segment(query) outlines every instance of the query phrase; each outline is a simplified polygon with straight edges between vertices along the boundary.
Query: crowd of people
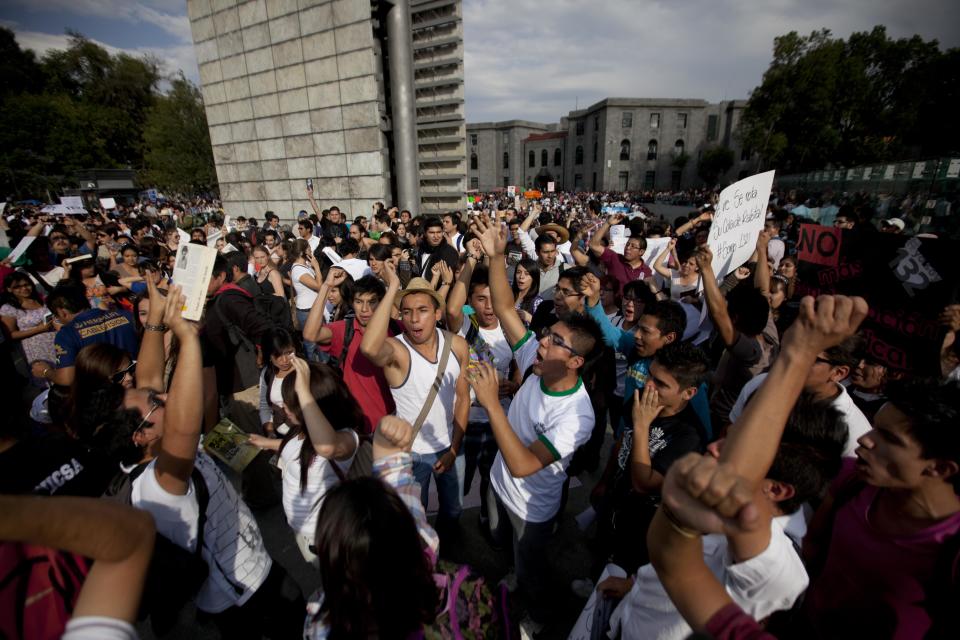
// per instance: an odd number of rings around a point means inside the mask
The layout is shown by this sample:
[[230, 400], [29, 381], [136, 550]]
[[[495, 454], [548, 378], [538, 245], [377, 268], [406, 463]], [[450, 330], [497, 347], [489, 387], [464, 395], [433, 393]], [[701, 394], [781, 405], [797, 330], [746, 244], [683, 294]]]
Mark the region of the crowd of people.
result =
[[[376, 204], [368, 217], [319, 204], [308, 190], [310, 206], [286, 225], [270, 210], [260, 222], [194, 203], [135, 204], [83, 216], [46, 216], [33, 206], [7, 208], [5, 246], [29, 243], [21, 257], [2, 260], [3, 381], [9, 414], [0, 427], [0, 625], [4, 637], [135, 638], [141, 628], [163, 638], [187, 610], [228, 638], [456, 637], [469, 626], [478, 637], [534, 637], [683, 639], [694, 632], [717, 638], [954, 637], [960, 576], [960, 305], [943, 300], [941, 375], [924, 378], [871, 357], [859, 328], [868, 311], [867, 300], [842, 296], [802, 297], [795, 244], [812, 200], [775, 192], [750, 260], [727, 275], [715, 273], [708, 232], [714, 216], [710, 192], [682, 194], [698, 206], [690, 215], [667, 221], [644, 208], [642, 194], [555, 194], [529, 203], [497, 194], [472, 198], [470, 210], [431, 216]], [[500, 615], [448, 610], [442, 562], [459, 550], [467, 527], [476, 527], [509, 570], [487, 578], [486, 591], [504, 593]], [[600, 478], [587, 487], [595, 520], [588, 533], [594, 569], [571, 584], [558, 584], [548, 552], [576, 477]], [[318, 574], [320, 589], [307, 594], [269, 552], [255, 513], [280, 503], [302, 559]], [[217, 248], [202, 321], [186, 321], [181, 286], [171, 278], [179, 250], [191, 243]], [[854, 233], [926, 231], [893, 216], [882, 223], [867, 202], [841, 202], [820, 221]], [[261, 452], [239, 473], [202, 445], [224, 418], [245, 433], [241, 440]], [[581, 596], [585, 605], [572, 631], [554, 626], [558, 588]], [[478, 519], [464, 518], [464, 498], [478, 483]]]

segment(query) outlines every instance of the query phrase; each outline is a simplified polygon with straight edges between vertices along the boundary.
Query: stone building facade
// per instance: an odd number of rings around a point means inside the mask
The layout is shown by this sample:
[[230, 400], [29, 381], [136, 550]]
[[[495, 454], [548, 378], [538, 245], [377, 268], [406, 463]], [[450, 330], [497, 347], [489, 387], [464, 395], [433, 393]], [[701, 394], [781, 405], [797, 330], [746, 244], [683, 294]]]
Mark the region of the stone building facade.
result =
[[[187, 4], [222, 199], [229, 213], [260, 218], [270, 209], [283, 218], [292, 218], [299, 209], [309, 210], [305, 181], [312, 178], [317, 201], [325, 206], [336, 204], [350, 216], [368, 215], [374, 201], [397, 201], [393, 118], [390, 93], [400, 88], [391, 85], [384, 19], [389, 3], [365, 0], [188, 0]], [[460, 0], [434, 1], [411, 0], [409, 9], [415, 86], [405, 88], [416, 91], [417, 145], [427, 159], [418, 168], [421, 190], [431, 194], [421, 200], [421, 209], [458, 205], [463, 199], [466, 169], [463, 112], [462, 32]], [[443, 151], [445, 166], [460, 178], [443, 180], [445, 194], [436, 189], [437, 164], [429, 159]], [[446, 83], [421, 96], [422, 73], [429, 68], [435, 70], [429, 81]], [[436, 102], [453, 99], [452, 107], [438, 113]], [[443, 144], [431, 139], [435, 131], [443, 132]], [[460, 153], [459, 164], [452, 158]]]
[[[527, 122], [522, 147], [524, 170], [522, 182], [510, 182], [527, 188], [544, 186], [548, 177], [554, 180], [557, 189], [573, 191], [676, 190], [701, 186], [696, 167], [702, 153], [712, 146], [726, 146], [734, 152], [734, 165], [719, 181], [729, 182], [752, 173], [756, 166], [756, 158], [741, 146], [736, 131], [747, 101], [707, 102], [703, 100], [670, 99], [608, 98], [586, 108], [570, 112], [557, 126]], [[502, 150], [481, 144], [476, 147], [468, 146], [468, 153], [477, 153], [477, 165], [482, 168], [495, 166]], [[468, 133], [506, 130], [514, 131], [517, 120], [499, 123], [467, 124]], [[481, 190], [502, 186], [496, 178], [484, 180], [485, 174], [481, 169], [479, 184]], [[543, 164], [543, 151], [547, 151], [547, 162]], [[561, 154], [557, 165], [555, 155], [559, 149]], [[532, 151], [534, 166], [529, 166]]]
[[522, 187], [525, 183], [525, 169], [524, 140], [532, 134], [546, 132], [557, 126], [519, 120], [504, 121], [506, 122], [468, 124], [466, 128], [469, 189], [473, 190], [488, 191], [513, 185]]

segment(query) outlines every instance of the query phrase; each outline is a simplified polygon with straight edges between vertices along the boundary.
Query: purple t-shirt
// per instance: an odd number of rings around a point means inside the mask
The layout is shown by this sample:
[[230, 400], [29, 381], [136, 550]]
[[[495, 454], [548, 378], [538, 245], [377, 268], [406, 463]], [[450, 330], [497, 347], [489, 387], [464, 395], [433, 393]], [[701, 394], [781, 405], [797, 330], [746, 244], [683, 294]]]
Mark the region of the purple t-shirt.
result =
[[600, 259], [605, 266], [608, 274], [619, 281], [621, 290], [629, 282], [643, 279], [650, 276], [652, 272], [645, 263], [641, 263], [640, 267], [636, 268], [630, 266], [626, 261], [622, 255], [618, 254], [607, 247], [603, 252]]

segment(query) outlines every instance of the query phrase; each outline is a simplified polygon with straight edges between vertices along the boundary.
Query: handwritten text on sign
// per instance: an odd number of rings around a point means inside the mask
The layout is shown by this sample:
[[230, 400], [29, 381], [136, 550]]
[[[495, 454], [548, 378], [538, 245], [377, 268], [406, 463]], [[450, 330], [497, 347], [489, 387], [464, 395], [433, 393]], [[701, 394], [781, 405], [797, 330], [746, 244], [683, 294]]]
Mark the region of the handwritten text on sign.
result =
[[724, 189], [719, 196], [713, 221], [708, 238], [708, 243], [713, 253], [713, 268], [717, 277], [721, 279], [746, 262], [754, 251], [757, 238], [764, 225], [766, 212], [775, 172], [771, 171], [745, 178]]

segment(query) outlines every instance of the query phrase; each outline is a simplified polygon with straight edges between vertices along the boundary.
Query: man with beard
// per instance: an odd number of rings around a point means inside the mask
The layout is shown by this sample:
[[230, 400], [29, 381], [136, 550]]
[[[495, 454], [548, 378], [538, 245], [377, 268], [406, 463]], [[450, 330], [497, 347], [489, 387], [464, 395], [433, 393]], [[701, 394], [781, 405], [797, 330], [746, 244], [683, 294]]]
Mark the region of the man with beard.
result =
[[424, 229], [420, 244], [420, 266], [422, 274], [430, 274], [433, 266], [440, 260], [444, 260], [452, 271], [456, 271], [459, 258], [457, 250], [453, 248], [445, 238], [443, 224], [439, 218], [431, 217], [424, 222]]

